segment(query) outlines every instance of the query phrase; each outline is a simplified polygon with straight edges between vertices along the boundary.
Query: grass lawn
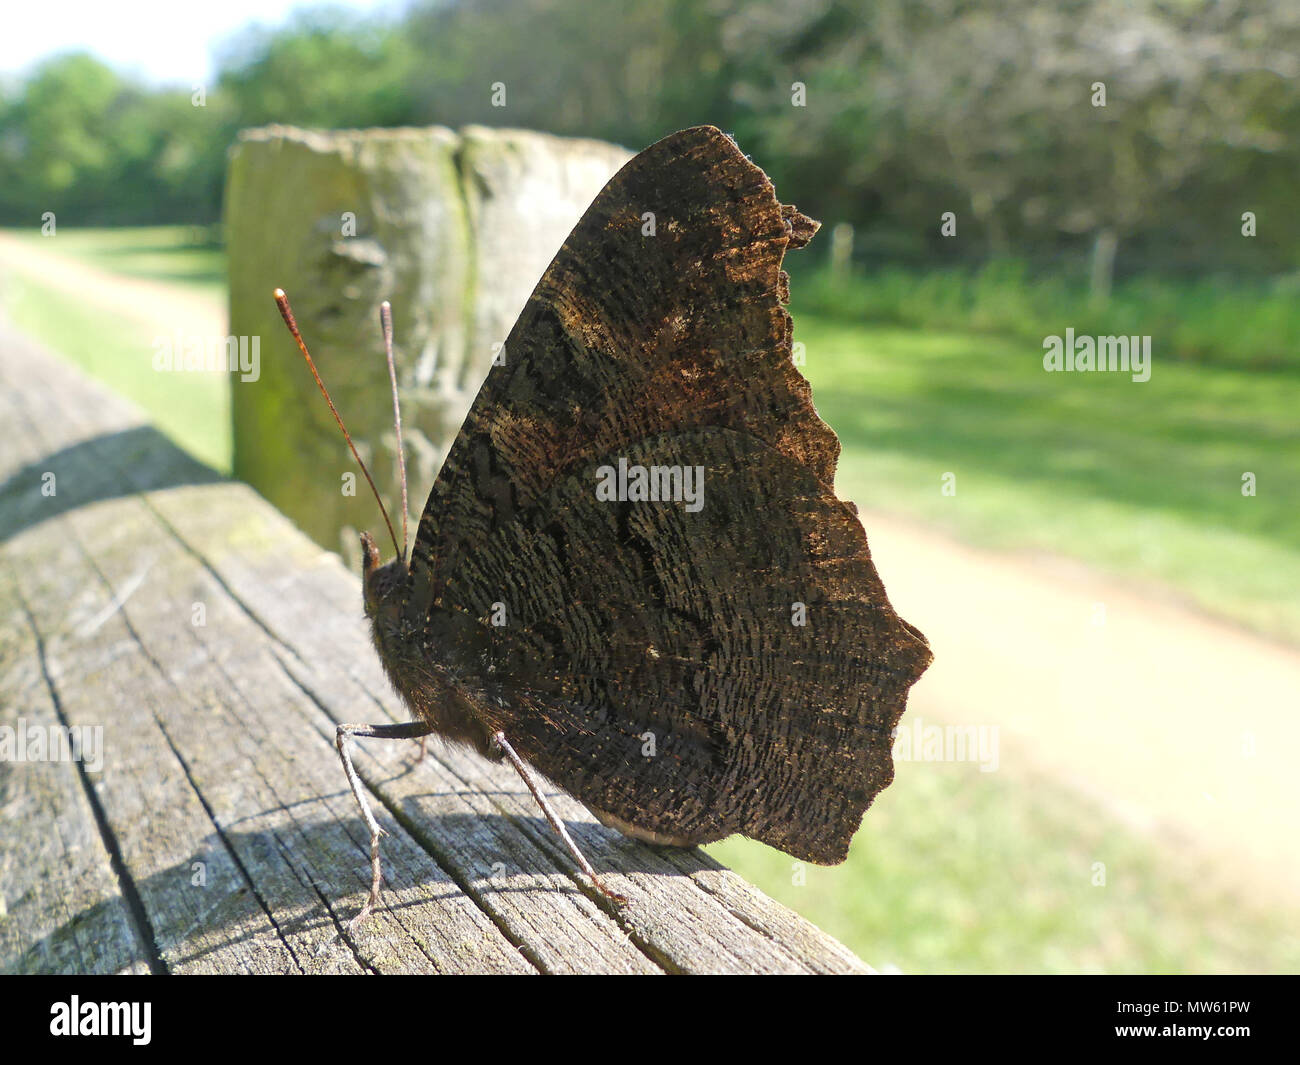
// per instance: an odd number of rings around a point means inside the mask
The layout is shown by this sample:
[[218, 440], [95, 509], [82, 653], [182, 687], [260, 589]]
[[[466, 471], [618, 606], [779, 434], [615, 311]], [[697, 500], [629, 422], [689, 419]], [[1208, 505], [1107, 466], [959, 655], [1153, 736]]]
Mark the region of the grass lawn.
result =
[[166, 282], [226, 300], [225, 249], [211, 241], [210, 234], [202, 227], [160, 226], [155, 227], [92, 229], [59, 228], [54, 239], [43, 237], [37, 230], [9, 230], [10, 234], [44, 250], [55, 252], [107, 271], [129, 277]]
[[[230, 472], [232, 449], [229, 386], [225, 375], [204, 373], [168, 374], [141, 371], [153, 356], [155, 329], [135, 315], [117, 312], [47, 284], [17, 269], [9, 271], [0, 290], [0, 307], [14, 325], [142, 407], [165, 435], [223, 474]], [[224, 257], [222, 250], [192, 243], [186, 226], [117, 230], [61, 230], [53, 241], [28, 230], [9, 232], [46, 250], [116, 273], [158, 283], [175, 284], [225, 302]]]
[[972, 763], [899, 762], [895, 781], [871, 807], [841, 867], [798, 866], [788, 855], [739, 837], [705, 848], [716, 858], [847, 945], [878, 970], [918, 973], [954, 972], [1133, 973], [1300, 972], [1300, 941], [1295, 934], [1296, 915], [1255, 911], [1215, 887], [1214, 869], [1189, 864], [1050, 779], [1007, 769], [984, 775]]
[[[1138, 385], [1122, 375], [1044, 374], [1041, 347], [1023, 335], [927, 330], [862, 322], [800, 304], [795, 280], [796, 330], [820, 412], [842, 437], [839, 491], [867, 506], [914, 516], [973, 542], [1006, 549], [1045, 550], [1165, 587], [1213, 612], [1300, 643], [1300, 526], [1293, 507], [1300, 496], [1300, 375], [1268, 361], [1162, 361], [1157, 336], [1151, 381]], [[867, 817], [845, 865], [830, 870], [807, 865], [796, 885], [790, 857], [748, 841], [729, 841], [709, 849], [768, 893], [788, 903], [877, 965], [911, 971], [1300, 971], [1294, 916], [1260, 911], [1216, 893], [1204, 871], [1172, 865], [1165, 851], [1056, 782], [1007, 769], [972, 782], [970, 764], [906, 763]], [[137, 401], [183, 444], [220, 469], [229, 469], [228, 409], [224, 393], [178, 401], [172, 377], [130, 371], [149, 338], [130, 332], [139, 328], [15, 276], [2, 298], [15, 323]], [[59, 234], [57, 250], [118, 273], [208, 290], [221, 285], [220, 252], [190, 242], [185, 230], [150, 229]], [[1256, 474], [1258, 495], [1240, 493], [1244, 471]], [[956, 495], [941, 494], [941, 476], [956, 473]], [[1105, 886], [1094, 883], [1098, 862], [1105, 865]]]
[[[908, 514], [970, 542], [998, 548], [1044, 551], [1078, 559], [1122, 577], [1163, 584], [1204, 609], [1292, 643], [1300, 643], [1300, 378], [1300, 372], [1160, 362], [1155, 346], [1150, 381], [1135, 384], [1126, 374], [1045, 373], [1040, 345], [1005, 338], [865, 325], [800, 313], [794, 335], [806, 345], [806, 366], [819, 410], [842, 438], [839, 492], [863, 505]], [[1242, 495], [1245, 472], [1255, 474], [1256, 496]], [[942, 476], [955, 473], [954, 495], [941, 494]]]
[[1109, 301], [1098, 307], [1091, 298], [1087, 276], [1075, 265], [1064, 263], [1055, 272], [1036, 271], [1022, 260], [994, 260], [978, 268], [943, 267], [922, 271], [887, 266], [840, 275], [796, 263], [795, 297], [806, 310], [853, 321], [897, 325], [939, 333], [984, 334], [1018, 338], [1037, 345], [1069, 324], [1080, 335], [1152, 335], [1160, 364], [1195, 363], [1251, 370], [1296, 368], [1300, 342], [1300, 273], [1250, 281], [1225, 277], [1176, 280], [1153, 276], [1117, 279]]

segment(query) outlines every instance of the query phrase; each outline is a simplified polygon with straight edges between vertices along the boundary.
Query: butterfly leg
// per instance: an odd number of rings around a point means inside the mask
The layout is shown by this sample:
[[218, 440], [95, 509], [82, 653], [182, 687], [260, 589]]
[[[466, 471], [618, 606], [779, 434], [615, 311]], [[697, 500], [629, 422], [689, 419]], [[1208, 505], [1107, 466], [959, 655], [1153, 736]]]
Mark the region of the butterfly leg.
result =
[[434, 730], [424, 721], [402, 724], [376, 725], [352, 724], [339, 724], [336, 733], [336, 744], [353, 794], [361, 810], [363, 818], [370, 832], [370, 849], [372, 881], [368, 900], [360, 912], [348, 925], [352, 931], [372, 913], [379, 900], [381, 877], [379, 840], [384, 831], [375, 819], [361, 783], [353, 765], [347, 742], [351, 737], [394, 739], [424, 738]]
[[627, 899], [606, 887], [575, 843], [543, 795], [527, 765], [520, 757], [506, 739], [504, 732], [498, 731], [492, 736], [492, 744], [508, 758], [538, 803], [551, 826], [564, 842], [582, 870], [603, 894], [619, 905], [626, 904]]

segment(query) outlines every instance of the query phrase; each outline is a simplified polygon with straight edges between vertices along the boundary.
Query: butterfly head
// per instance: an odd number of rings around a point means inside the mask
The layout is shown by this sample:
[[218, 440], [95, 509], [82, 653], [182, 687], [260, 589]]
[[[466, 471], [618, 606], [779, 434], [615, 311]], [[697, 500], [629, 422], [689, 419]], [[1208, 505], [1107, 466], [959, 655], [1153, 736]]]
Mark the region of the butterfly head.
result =
[[396, 631], [400, 617], [400, 611], [408, 578], [408, 572], [401, 556], [383, 565], [375, 541], [369, 533], [361, 533], [364, 604], [367, 616], [374, 626], [376, 641], [380, 642], [383, 636]]

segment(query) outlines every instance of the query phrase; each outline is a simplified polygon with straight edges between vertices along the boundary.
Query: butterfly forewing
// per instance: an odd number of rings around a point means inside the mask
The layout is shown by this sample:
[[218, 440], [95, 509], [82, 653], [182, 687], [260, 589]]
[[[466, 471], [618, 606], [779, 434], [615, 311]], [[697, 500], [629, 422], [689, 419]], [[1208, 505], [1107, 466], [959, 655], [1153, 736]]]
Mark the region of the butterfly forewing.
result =
[[719, 130], [702, 126], [672, 135], [635, 156], [602, 190], [550, 264], [505, 343], [501, 364], [493, 366], [442, 468], [422, 517], [413, 555], [413, 571], [429, 575], [434, 600], [487, 531], [542, 497], [558, 478], [584, 460], [662, 431], [723, 424], [752, 433], [804, 464], [830, 485], [839, 442], [813, 409], [809, 387], [790, 361], [790, 320], [780, 300], [781, 258], [790, 239], [807, 240], [816, 224], [777, 202], [770, 180]]

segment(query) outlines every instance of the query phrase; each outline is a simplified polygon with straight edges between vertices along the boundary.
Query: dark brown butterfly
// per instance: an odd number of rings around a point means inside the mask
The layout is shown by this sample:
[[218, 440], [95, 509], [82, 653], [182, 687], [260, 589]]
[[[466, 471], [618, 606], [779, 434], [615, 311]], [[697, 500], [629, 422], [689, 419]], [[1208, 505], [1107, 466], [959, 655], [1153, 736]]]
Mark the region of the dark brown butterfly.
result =
[[833, 494], [839, 440], [812, 407], [810, 388], [793, 364], [784, 252], [807, 244], [819, 225], [776, 199], [771, 181], [718, 129], [700, 126], [667, 137], [630, 160], [597, 196], [539, 281], [469, 412], [428, 498], [412, 550], [383, 565], [372, 537], [363, 534], [365, 607], [386, 672], [416, 719], [410, 725], [339, 726], [339, 752], [372, 834], [372, 890], [360, 921], [379, 899], [379, 832], [347, 754], [348, 736], [417, 737], [433, 734], [512, 761], [588, 876], [606, 890], [542, 797], [529, 765], [584, 803], [603, 823], [653, 843], [689, 846], [743, 833], [809, 862], [839, 863], [874, 796], [892, 781], [891, 737], [911, 687], [932, 660], [928, 644], [889, 604], [854, 507]]

